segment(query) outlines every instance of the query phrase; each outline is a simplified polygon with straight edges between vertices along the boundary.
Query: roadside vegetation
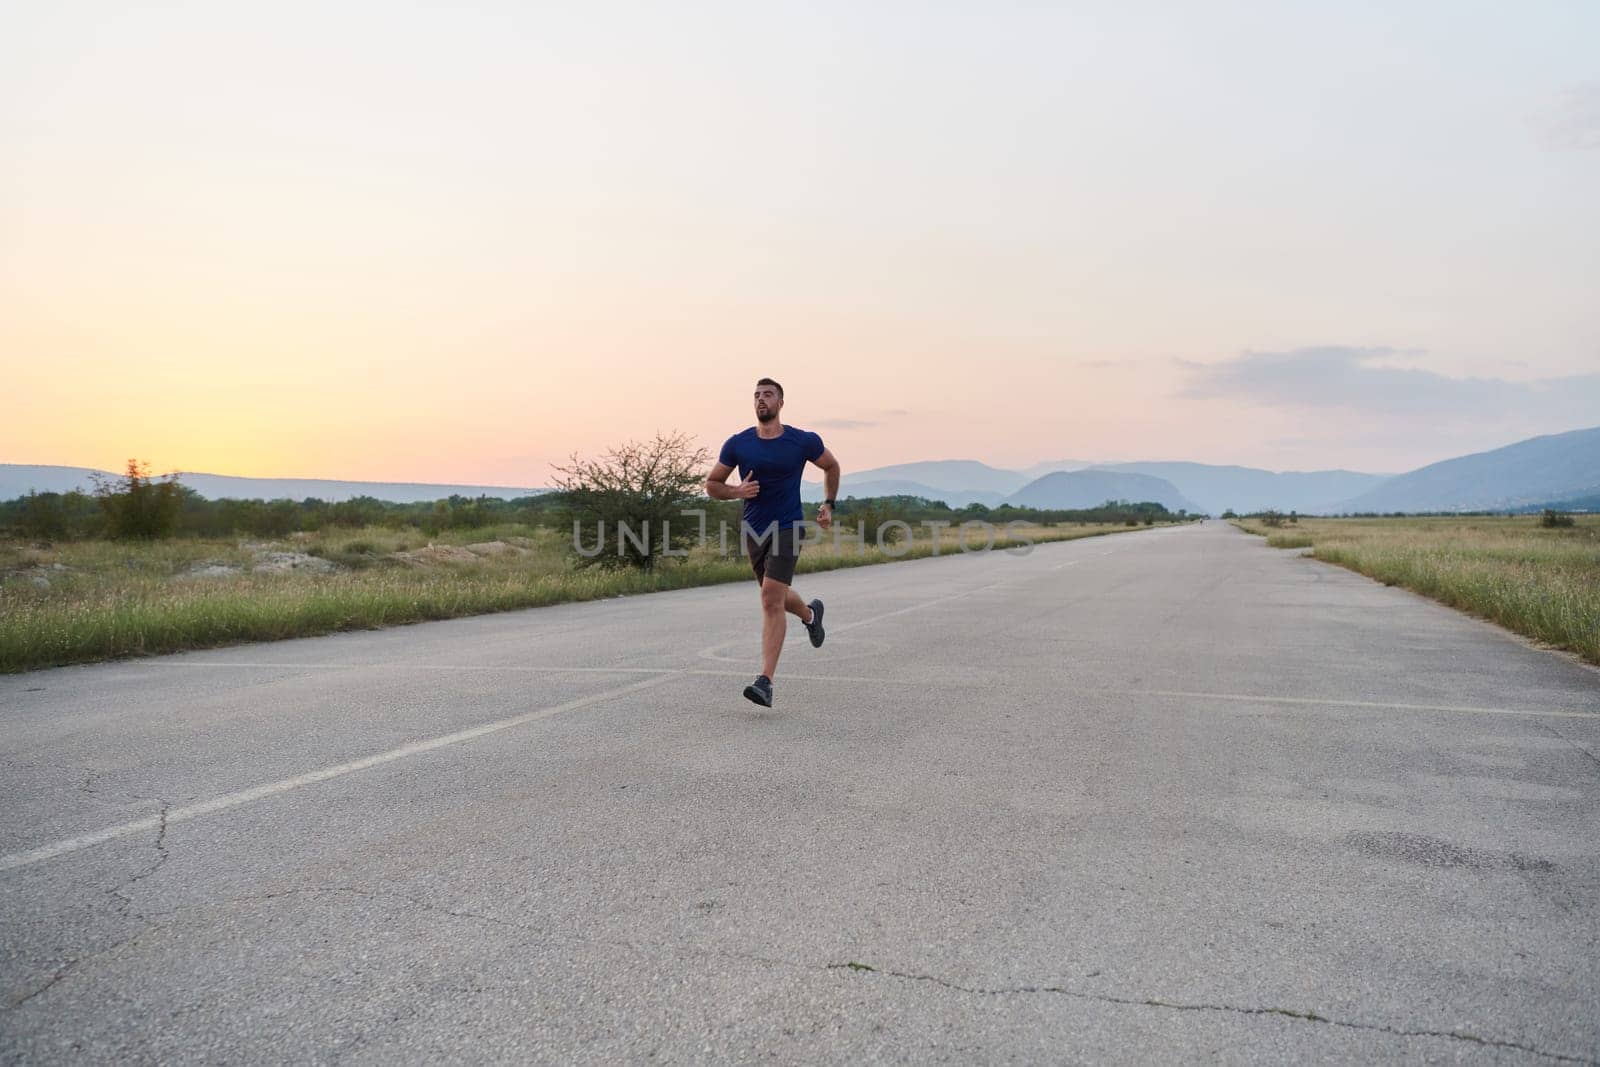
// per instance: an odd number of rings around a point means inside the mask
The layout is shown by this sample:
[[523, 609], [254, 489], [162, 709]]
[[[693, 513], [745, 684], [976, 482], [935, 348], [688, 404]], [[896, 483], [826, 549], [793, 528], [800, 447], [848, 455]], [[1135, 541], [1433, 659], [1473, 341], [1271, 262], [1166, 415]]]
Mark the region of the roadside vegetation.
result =
[[[680, 438], [659, 438], [647, 446], [626, 446], [586, 465], [575, 462], [564, 491], [510, 501], [488, 498], [403, 505], [375, 501], [211, 501], [138, 468], [96, 494], [40, 494], [0, 504], [0, 672], [369, 628], [750, 579], [738, 545], [739, 504], [707, 500], [685, 477], [662, 475], [665, 463], [687, 446]], [[953, 509], [916, 497], [842, 501], [835, 520], [840, 536], [822, 534], [801, 555], [800, 573], [926, 557], [984, 548], [986, 531], [960, 528], [962, 521], [983, 520], [995, 528], [994, 550], [1094, 536], [1180, 520], [1157, 505], [1113, 502], [1084, 512]], [[702, 509], [707, 519], [703, 544], [697, 519], [674, 519], [669, 540], [652, 527], [643, 554], [617, 530], [617, 522], [676, 517], [681, 508]], [[605, 549], [587, 557], [574, 544]]]
[[1579, 654], [1590, 662], [1600, 664], [1600, 516], [1547, 512], [1541, 515], [1491, 516], [1446, 516], [1320, 519], [1298, 517], [1294, 523], [1265, 524], [1259, 515], [1236, 520], [1242, 530], [1265, 537], [1270, 547], [1309, 550], [1305, 554], [1414, 591], [1489, 620], [1548, 645]]

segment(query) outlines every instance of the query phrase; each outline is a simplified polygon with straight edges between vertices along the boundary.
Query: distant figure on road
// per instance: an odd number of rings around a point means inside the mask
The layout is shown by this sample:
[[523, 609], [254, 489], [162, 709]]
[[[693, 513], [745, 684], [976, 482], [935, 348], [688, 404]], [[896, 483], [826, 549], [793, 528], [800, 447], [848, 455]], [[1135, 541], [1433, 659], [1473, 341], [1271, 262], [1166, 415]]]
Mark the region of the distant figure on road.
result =
[[[753, 403], [758, 424], [728, 438], [706, 482], [706, 493], [717, 500], [744, 500], [741, 539], [759, 584], [763, 617], [763, 653], [761, 674], [743, 690], [746, 698], [768, 708], [773, 702], [772, 680], [786, 632], [786, 612], [796, 615], [807, 628], [813, 647], [822, 646], [824, 605], [819, 598], [806, 603], [791, 587], [801, 546], [804, 519], [800, 495], [801, 476], [808, 460], [825, 473], [825, 499], [817, 512], [817, 525], [829, 530], [840, 478], [840, 466], [818, 434], [783, 425], [779, 417], [784, 401], [783, 387], [768, 377], [756, 383]], [[730, 487], [726, 480], [736, 468], [740, 475], [739, 485]]]

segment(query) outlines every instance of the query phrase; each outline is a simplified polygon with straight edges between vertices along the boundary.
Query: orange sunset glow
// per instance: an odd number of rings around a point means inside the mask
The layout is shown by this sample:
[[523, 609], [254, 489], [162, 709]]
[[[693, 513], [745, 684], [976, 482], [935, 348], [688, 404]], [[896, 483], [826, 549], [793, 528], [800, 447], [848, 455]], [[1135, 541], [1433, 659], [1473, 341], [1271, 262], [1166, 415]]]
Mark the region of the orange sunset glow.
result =
[[[1393, 470], [1593, 421], [1600, 393], [1599, 259], [1600, 115], [1591, 50], [1600, 22], [1580, 5], [1527, 24], [1463, 12], [1446, 40], [1421, 8], [1388, 15], [1279, 10], [1225, 13], [1017, 10], [996, 17], [916, 7], [721, 6], [679, 14], [647, 5], [467, 12], [407, 5], [287, 5], [249, 19], [224, 6], [154, 10], [66, 3], [0, 15], [0, 341], [7, 397], [0, 461], [113, 468], [138, 455], [164, 471], [542, 486], [566, 457], [676, 428], [712, 447], [749, 421], [750, 384], [768, 374], [786, 384], [788, 422], [819, 431], [849, 469], [957, 456], [1016, 468], [1044, 460], [1180, 459], [1270, 467]], [[1379, 29], [1409, 58], [1377, 49], [1358, 84], [1341, 58]], [[1434, 399], [1410, 408], [1379, 400], [1395, 381]]]

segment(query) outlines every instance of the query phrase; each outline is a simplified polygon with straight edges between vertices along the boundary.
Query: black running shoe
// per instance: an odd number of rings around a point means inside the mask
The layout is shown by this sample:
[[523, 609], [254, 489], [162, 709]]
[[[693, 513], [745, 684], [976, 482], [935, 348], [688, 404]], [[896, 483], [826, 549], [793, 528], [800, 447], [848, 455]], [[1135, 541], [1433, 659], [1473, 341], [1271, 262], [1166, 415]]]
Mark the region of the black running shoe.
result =
[[811, 643], [815, 647], [819, 647], [823, 644], [825, 637], [823, 622], [824, 605], [820, 599], [814, 599], [809, 605], [813, 614], [813, 620], [808, 624], [804, 624], [809, 634]]
[[765, 707], [771, 707], [773, 702], [772, 682], [765, 675], [761, 675], [753, 682], [745, 687], [744, 695], [748, 700]]

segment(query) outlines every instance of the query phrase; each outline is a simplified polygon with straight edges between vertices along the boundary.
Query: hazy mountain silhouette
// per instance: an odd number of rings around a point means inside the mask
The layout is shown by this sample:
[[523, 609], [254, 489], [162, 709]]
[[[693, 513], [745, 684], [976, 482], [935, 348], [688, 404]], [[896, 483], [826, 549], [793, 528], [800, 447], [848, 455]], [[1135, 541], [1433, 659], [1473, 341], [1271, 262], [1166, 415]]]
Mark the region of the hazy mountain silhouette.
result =
[[1175, 512], [1181, 510], [1196, 512], [1201, 510], [1167, 480], [1143, 474], [1090, 469], [1070, 472], [1056, 472], [1037, 479], [1008, 497], [1005, 502], [1020, 506], [1044, 509], [1075, 509], [1095, 507], [1109, 500], [1126, 500], [1132, 502], [1156, 502]]
[[[1147, 499], [1216, 515], [1229, 508], [1243, 513], [1270, 509], [1328, 515], [1353, 511], [1444, 511], [1526, 507], [1550, 503], [1581, 504], [1600, 493], [1600, 427], [1531, 439], [1488, 452], [1448, 460], [1400, 475], [1337, 470], [1289, 472], [1178, 461], [1099, 464], [1072, 472], [1147, 476], [1157, 483], [1097, 483], [1087, 479], [1054, 482], [1035, 490], [1051, 473], [1008, 491], [1006, 502], [1047, 501], [1029, 506], [1093, 507], [1109, 499]], [[1036, 465], [1025, 471], [1006, 471], [972, 461], [950, 461], [873, 469], [844, 479], [841, 493], [861, 496], [905, 493], [940, 499], [958, 507], [975, 501], [993, 506], [994, 486], [1005, 485], [1009, 474], [1025, 480], [1029, 471], [1074, 464], [1071, 459]], [[1087, 501], [1083, 493], [1094, 484], [1104, 485], [1106, 495]], [[980, 476], [982, 484], [960, 484], [963, 477]], [[1139, 495], [1141, 484], [1151, 495]]]
[[1096, 463], [1091, 461], [1071, 459], [1062, 459], [1037, 463], [1018, 471], [1030, 481], [1058, 471], [1075, 471], [1097, 466], [1110, 467], [1114, 464]]
[[1218, 466], [1187, 462], [1140, 462], [1098, 466], [1092, 468], [1145, 474], [1166, 479], [1208, 513], [1219, 514], [1228, 509], [1243, 513], [1274, 509], [1285, 512], [1319, 513], [1377, 486], [1391, 476], [1338, 470], [1306, 472], [1276, 472], [1239, 466]]
[[1600, 426], [1558, 434], [1537, 437], [1489, 451], [1439, 462], [1393, 478], [1340, 504], [1339, 510], [1367, 512], [1476, 510], [1508, 508], [1600, 495]]
[[[946, 460], [900, 464], [845, 474], [839, 496], [914, 495], [961, 507], [974, 503], [995, 506], [1004, 502], [1054, 508], [1095, 507], [1109, 499], [1154, 500], [1171, 508], [1218, 514], [1229, 507], [1242, 513], [1268, 509], [1318, 513], [1508, 509], [1585, 501], [1600, 496], [1600, 427], [1534, 438], [1482, 453], [1451, 459], [1396, 476], [1339, 470], [1284, 472], [1178, 461], [1105, 464], [1068, 471], [1055, 469], [1078, 461], [1050, 461], [1019, 471], [996, 468], [974, 460]], [[453, 495], [510, 499], [545, 490], [519, 487], [254, 478], [184, 473], [182, 483], [209, 498], [302, 499], [313, 497], [333, 502], [363, 495], [394, 502], [430, 501]], [[0, 500], [38, 492], [92, 491], [92, 474], [115, 475], [80, 467], [0, 464]], [[802, 497], [810, 502], [821, 499], [821, 481], [803, 483]]]
[[[845, 473], [841, 488], [847, 483], [872, 482], [911, 482], [941, 490], [983, 491], [1003, 495], [1019, 489], [1032, 479], [1023, 472], [1000, 469], [972, 460], [946, 460], [906, 463]], [[858, 492], [858, 496], [869, 495]]]
[[[964, 507], [971, 503], [980, 503], [989, 506], [998, 506], [1004, 499], [1004, 493], [980, 490], [944, 489], [914, 481], [893, 479], [865, 480], [842, 478], [839, 499], [891, 496], [912, 496], [941, 501], [955, 508]], [[802, 500], [815, 503], [823, 498], [823, 485], [819, 482], [802, 482]]]
[[[541, 489], [440, 484], [343, 481], [320, 479], [268, 479], [198, 473], [181, 473], [180, 483], [209, 499], [294, 499], [315, 498], [334, 503], [362, 496], [399, 503], [431, 501], [457, 495], [468, 497], [486, 496], [510, 499], [545, 491]], [[120, 477], [109, 472], [79, 467], [0, 464], [0, 501], [34, 492], [92, 492], [94, 474], [110, 479]]]

